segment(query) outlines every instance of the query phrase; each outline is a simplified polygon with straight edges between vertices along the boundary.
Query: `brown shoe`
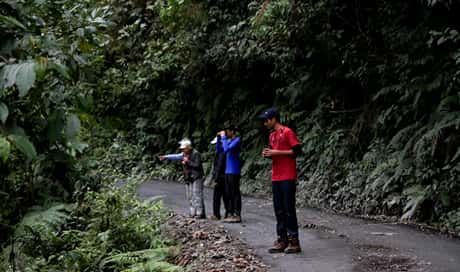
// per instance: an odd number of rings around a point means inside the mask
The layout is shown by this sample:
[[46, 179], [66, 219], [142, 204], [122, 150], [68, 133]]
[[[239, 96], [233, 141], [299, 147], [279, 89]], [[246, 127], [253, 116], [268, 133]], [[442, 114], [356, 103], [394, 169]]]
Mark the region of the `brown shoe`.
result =
[[228, 223], [233, 223], [234, 221], [234, 216], [232, 215], [227, 216], [224, 220], [223, 218], [223, 222]]
[[290, 236], [288, 238], [288, 245], [285, 249], [284, 252], [287, 254], [300, 253], [301, 251], [301, 249], [298, 237]]
[[278, 238], [274, 243], [274, 245], [270, 248], [268, 250], [269, 253], [283, 253], [287, 247], [288, 245], [286, 241], [284, 239]]
[[224, 222], [229, 223], [240, 223], [241, 221], [241, 217], [239, 216], [229, 216], [228, 218], [223, 220]]

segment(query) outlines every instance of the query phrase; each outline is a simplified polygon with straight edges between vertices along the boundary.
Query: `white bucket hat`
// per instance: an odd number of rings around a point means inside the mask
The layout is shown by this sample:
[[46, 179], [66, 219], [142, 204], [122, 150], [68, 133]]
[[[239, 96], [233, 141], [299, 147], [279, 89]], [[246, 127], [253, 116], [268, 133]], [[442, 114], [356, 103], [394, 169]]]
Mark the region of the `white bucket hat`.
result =
[[179, 143], [180, 147], [178, 148], [182, 149], [185, 149], [186, 147], [190, 147], [192, 146], [192, 142], [187, 138], [182, 139]]

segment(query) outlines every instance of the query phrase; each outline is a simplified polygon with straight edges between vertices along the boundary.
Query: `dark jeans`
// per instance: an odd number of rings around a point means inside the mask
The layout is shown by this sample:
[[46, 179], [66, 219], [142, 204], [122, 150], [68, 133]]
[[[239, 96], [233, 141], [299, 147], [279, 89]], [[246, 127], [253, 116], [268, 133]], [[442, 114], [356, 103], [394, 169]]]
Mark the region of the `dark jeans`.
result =
[[225, 211], [225, 216], [229, 215], [228, 214], [228, 203], [227, 198], [225, 192], [225, 178], [221, 178], [216, 180], [216, 184], [214, 188], [213, 201], [213, 210], [214, 216], [220, 219], [221, 218], [220, 211], [221, 203], [221, 199], [223, 200]]
[[226, 174], [225, 177], [225, 193], [227, 197], [228, 213], [230, 215], [235, 215], [240, 216], [241, 214], [241, 209], [242, 203], [241, 203], [240, 180], [240, 175], [230, 174]]
[[290, 180], [292, 181], [280, 181], [272, 182], [273, 202], [275, 214], [277, 222], [276, 228], [277, 230], [277, 235], [283, 239], [287, 239], [288, 234], [290, 236], [298, 237], [298, 225], [296, 213], [296, 201], [295, 197], [296, 191], [296, 181]]

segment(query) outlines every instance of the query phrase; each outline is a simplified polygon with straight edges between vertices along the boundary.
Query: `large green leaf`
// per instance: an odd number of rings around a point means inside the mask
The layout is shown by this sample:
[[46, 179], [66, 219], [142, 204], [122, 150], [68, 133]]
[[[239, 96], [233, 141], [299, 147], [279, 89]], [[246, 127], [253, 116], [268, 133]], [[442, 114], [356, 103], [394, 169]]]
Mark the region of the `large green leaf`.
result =
[[8, 107], [2, 102], [0, 102], [0, 120], [3, 124], [5, 123], [7, 118], [9, 114]]
[[35, 69], [35, 63], [22, 63], [17, 73], [16, 78], [16, 85], [18, 88], [20, 97], [22, 97], [26, 95], [32, 86], [35, 81], [36, 76]]
[[10, 153], [11, 147], [9, 141], [5, 138], [0, 136], [0, 158], [4, 163], [8, 158]]
[[15, 84], [18, 88], [20, 97], [25, 96], [32, 86], [36, 78], [36, 74], [35, 69], [36, 63], [32, 62], [25, 62], [27, 63], [16, 64], [12, 64], [3, 66], [0, 75], [0, 89], [11, 87]]
[[21, 127], [16, 125], [15, 123], [12, 127], [8, 128], [8, 129], [7, 133], [13, 135], [26, 136], [25, 130]]
[[73, 114], [71, 114], [67, 119], [65, 130], [65, 134], [67, 139], [74, 139], [78, 134], [80, 130], [81, 125], [80, 120], [77, 115]]
[[13, 26], [15, 26], [23, 29], [26, 30], [26, 27], [24, 25], [14, 18], [8, 16], [0, 15], [0, 22]]
[[20, 65], [16, 64], [12, 64], [10, 65], [6, 65], [2, 67], [0, 74], [0, 89], [6, 88], [10, 87], [14, 85], [16, 81], [16, 77], [17, 73], [20, 68]]
[[29, 159], [36, 159], [37, 157], [37, 153], [35, 148], [33, 144], [29, 141], [27, 137], [23, 136], [15, 135], [10, 135], [9, 137], [14, 143], [17, 148]]

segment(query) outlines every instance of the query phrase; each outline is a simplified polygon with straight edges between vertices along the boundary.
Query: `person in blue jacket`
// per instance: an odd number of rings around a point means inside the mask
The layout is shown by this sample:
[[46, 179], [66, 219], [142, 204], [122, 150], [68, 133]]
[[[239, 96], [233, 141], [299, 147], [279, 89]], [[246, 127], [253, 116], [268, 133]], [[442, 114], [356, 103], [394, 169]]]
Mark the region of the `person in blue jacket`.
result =
[[230, 125], [225, 128], [225, 131], [220, 132], [223, 149], [226, 155], [225, 184], [225, 192], [227, 200], [228, 216], [224, 221], [230, 223], [237, 223], [241, 222], [241, 211], [242, 205], [240, 188], [241, 166], [240, 154], [241, 150], [241, 138], [236, 136], [237, 128], [235, 125]]

